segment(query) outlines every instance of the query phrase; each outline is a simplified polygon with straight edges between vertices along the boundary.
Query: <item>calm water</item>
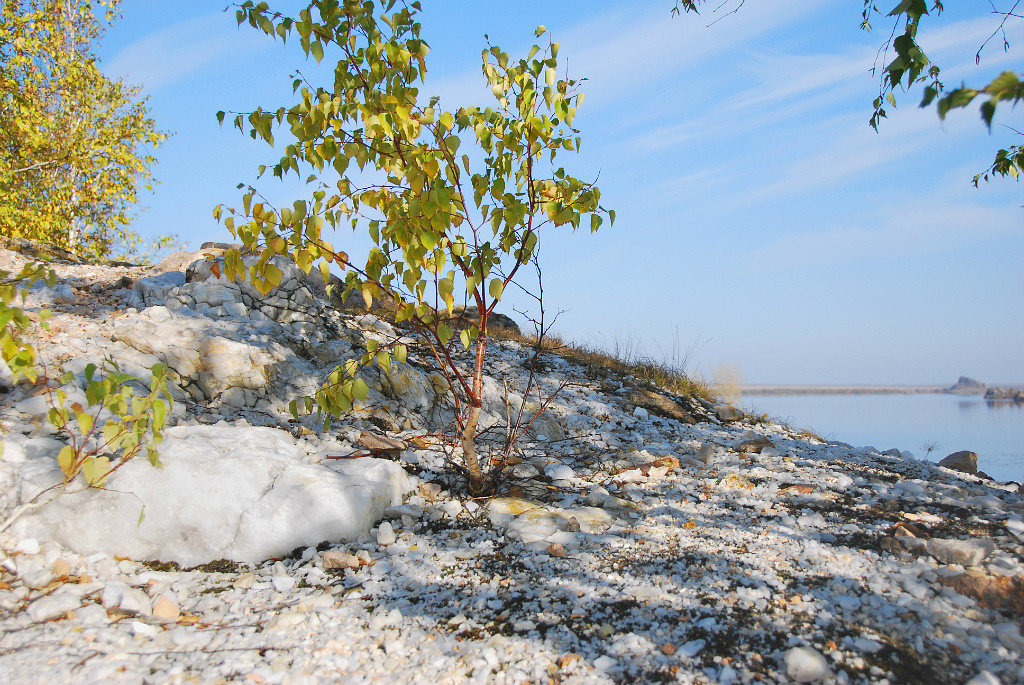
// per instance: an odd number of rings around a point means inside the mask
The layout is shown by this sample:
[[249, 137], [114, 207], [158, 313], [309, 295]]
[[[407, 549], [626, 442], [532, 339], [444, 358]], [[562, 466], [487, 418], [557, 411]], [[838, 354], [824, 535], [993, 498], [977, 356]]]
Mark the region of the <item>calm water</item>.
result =
[[932, 445], [929, 459], [937, 461], [953, 451], [970, 450], [979, 454], [979, 468], [998, 480], [1024, 481], [1024, 405], [1006, 401], [988, 402], [979, 397], [938, 394], [913, 395], [830, 395], [750, 396], [741, 400], [743, 406], [786, 421], [798, 428], [807, 428], [824, 437], [858, 446], [872, 446], [884, 451], [893, 447], [910, 451], [922, 459]]

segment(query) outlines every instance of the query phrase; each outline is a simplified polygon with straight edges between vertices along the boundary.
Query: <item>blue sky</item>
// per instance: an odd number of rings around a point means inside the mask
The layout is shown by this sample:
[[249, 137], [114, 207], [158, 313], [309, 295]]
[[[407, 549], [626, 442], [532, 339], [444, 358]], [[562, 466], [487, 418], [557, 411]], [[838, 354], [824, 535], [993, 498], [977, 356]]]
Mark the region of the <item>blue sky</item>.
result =
[[[740, 367], [747, 381], [758, 383], [951, 383], [962, 373], [991, 382], [1024, 381], [1024, 269], [1024, 193], [1013, 181], [998, 181], [976, 190], [969, 182], [1000, 146], [1015, 143], [1018, 113], [1006, 109], [989, 135], [974, 108], [956, 113], [940, 124], [934, 111], [915, 108], [920, 92], [909, 93], [876, 134], [866, 125], [877, 83], [868, 72], [887, 27], [880, 21], [870, 35], [858, 30], [860, 2], [828, 0], [747, 3], [739, 12], [708, 26], [715, 16], [669, 18], [670, 2], [424, 0], [423, 34], [431, 46], [424, 94], [441, 94], [443, 104], [488, 103], [478, 67], [485, 34], [514, 55], [529, 49], [538, 23], [549, 27], [572, 74], [585, 77], [585, 101], [576, 122], [585, 142], [573, 167], [581, 178], [598, 178], [605, 206], [617, 210], [617, 224], [594, 235], [557, 230], [541, 237], [547, 308], [564, 310], [557, 327], [568, 338], [607, 345], [632, 337], [636, 348], [658, 357], [700, 341], [689, 367], [704, 374], [719, 363]], [[109, 31], [99, 52], [104, 70], [142, 85], [159, 126], [175, 134], [158, 152], [157, 187], [134, 226], [143, 235], [175, 233], [192, 246], [230, 237], [210, 216], [213, 205], [239, 203], [238, 183], [254, 181], [256, 166], [278, 158], [269, 147], [215, 123], [215, 111], [291, 105], [290, 73], [296, 68], [315, 74], [294, 44], [284, 47], [236, 23], [222, 2], [125, 0], [122, 17]], [[1003, 53], [1000, 39], [988, 45], [977, 68], [974, 53], [997, 24], [989, 16], [946, 12], [921, 35], [926, 52], [944, 68], [946, 83], [982, 82], [1004, 69], [1016, 69], [1017, 52]], [[260, 187], [276, 202], [307, 197], [301, 183], [271, 180]], [[335, 238], [355, 255], [368, 244], [359, 233]], [[292, 11], [302, 4], [289, 0], [276, 5]], [[1024, 33], [1010, 25], [1011, 46]]]

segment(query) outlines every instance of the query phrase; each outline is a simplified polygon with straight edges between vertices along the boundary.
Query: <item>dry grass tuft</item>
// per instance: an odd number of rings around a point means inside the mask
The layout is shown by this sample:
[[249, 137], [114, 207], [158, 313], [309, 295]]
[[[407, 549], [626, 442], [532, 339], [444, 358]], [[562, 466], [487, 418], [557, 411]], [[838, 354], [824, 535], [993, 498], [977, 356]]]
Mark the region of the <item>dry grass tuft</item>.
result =
[[[629, 376], [644, 384], [648, 384], [675, 394], [691, 398], [699, 398], [709, 402], [716, 402], [718, 398], [714, 386], [701, 378], [690, 376], [676, 366], [650, 358], [634, 354], [631, 347], [626, 352], [627, 358], [584, 344], [567, 342], [558, 336], [548, 333], [541, 341], [542, 349], [584, 366], [594, 375], [603, 376], [614, 375]], [[536, 335], [525, 335], [508, 329], [489, 327], [489, 334], [496, 338], [515, 341], [524, 346], [536, 349], [538, 343]]]

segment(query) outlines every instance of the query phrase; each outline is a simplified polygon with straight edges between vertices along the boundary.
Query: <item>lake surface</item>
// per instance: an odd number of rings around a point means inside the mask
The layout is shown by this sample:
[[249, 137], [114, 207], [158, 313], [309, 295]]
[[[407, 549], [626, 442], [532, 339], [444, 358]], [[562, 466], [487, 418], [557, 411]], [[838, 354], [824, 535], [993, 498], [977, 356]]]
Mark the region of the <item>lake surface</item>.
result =
[[1008, 401], [986, 401], [979, 396], [961, 396], [941, 394], [871, 395], [771, 395], [746, 397], [739, 403], [744, 407], [786, 421], [797, 428], [806, 428], [827, 439], [841, 441], [857, 446], [872, 446], [882, 451], [893, 448], [911, 452], [917, 457], [937, 461], [957, 450], [970, 450], [979, 454], [979, 469], [999, 480], [1024, 481], [1024, 405]]

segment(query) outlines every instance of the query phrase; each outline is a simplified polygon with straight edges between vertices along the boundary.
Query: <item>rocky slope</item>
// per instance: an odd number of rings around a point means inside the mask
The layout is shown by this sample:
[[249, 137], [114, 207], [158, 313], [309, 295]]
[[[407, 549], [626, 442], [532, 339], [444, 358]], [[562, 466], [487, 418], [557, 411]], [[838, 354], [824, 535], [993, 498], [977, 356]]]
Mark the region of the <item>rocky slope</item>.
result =
[[[552, 355], [539, 379], [543, 393], [571, 380], [521, 443], [520, 461], [503, 497], [469, 500], [446, 469], [447, 451], [432, 433], [451, 418], [443, 380], [418, 364], [413, 344], [409, 363], [365, 376], [372, 390], [365, 406], [324, 433], [314, 420], [289, 421], [286, 402], [315, 388], [336, 361], [376, 337], [401, 335], [379, 318], [339, 311], [323, 297], [322, 285], [293, 270], [268, 298], [216, 278], [205, 265], [182, 256], [158, 269], [61, 265], [58, 285], [33, 289], [27, 305], [55, 309], [54, 323], [38, 340], [41, 356], [79, 373], [86, 362], [109, 354], [133, 374], [164, 360], [184, 379], [158, 471], [141, 462], [118, 472], [105, 489], [66, 496], [25, 515], [0, 540], [0, 681], [7, 682], [743, 682], [1022, 682], [1024, 498], [1017, 483], [1000, 484], [900, 454], [819, 441], [790, 429], [645, 389], [628, 376], [602, 375]], [[0, 459], [0, 515], [54, 479], [56, 439], [45, 423], [46, 396], [8, 386], [0, 400], [5, 449]], [[513, 408], [522, 403], [527, 351], [507, 340], [492, 346], [484, 420], [501, 434], [507, 381]]]

